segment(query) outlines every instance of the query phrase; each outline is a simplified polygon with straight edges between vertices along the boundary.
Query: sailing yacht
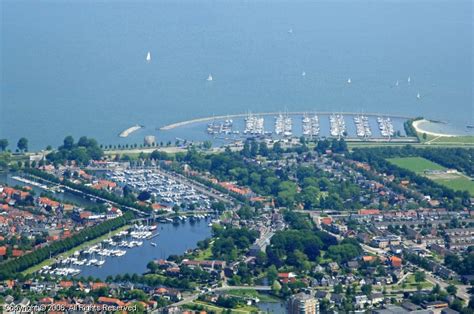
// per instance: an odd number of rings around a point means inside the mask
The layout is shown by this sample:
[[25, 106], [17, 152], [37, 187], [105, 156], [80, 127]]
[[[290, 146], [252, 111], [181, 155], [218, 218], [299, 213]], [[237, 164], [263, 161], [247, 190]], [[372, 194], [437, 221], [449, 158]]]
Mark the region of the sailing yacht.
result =
[[350, 77], [347, 81], [348, 84], [351, 84], [351, 79]]
[[407, 80], [408, 84], [410, 84], [411, 80], [411, 79], [410, 75]]
[[148, 52], [146, 57], [146, 61], [149, 62], [151, 61], [151, 54], [152, 53]]
[[421, 99], [421, 97], [420, 93], [417, 93], [417, 97], [416, 95], [417, 99]]
[[395, 84], [395, 86], [397, 86], [398, 88], [399, 84], [399, 81], [397, 80]]
[[306, 76], [306, 72], [303, 71], [302, 74], [303, 77]]
[[207, 79], [207, 81], [213, 81], [213, 78], [211, 74], [210, 73]]

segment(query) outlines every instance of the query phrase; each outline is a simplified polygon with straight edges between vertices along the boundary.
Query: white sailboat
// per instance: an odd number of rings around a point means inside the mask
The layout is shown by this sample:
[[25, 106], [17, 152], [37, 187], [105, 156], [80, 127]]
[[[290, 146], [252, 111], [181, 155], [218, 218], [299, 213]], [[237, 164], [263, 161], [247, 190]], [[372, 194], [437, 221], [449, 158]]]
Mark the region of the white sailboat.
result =
[[420, 93], [417, 93], [417, 97], [416, 95], [417, 99], [421, 99], [421, 97]]
[[151, 53], [148, 51], [146, 58], [146, 61], [149, 62], [151, 61]]
[[411, 79], [410, 75], [407, 79], [408, 84], [410, 84], [411, 80]]
[[207, 79], [207, 81], [213, 81], [213, 78], [211, 74], [210, 73]]
[[350, 77], [347, 81], [348, 84], [351, 84], [351, 79]]
[[302, 74], [303, 77], [306, 76], [306, 72], [303, 71]]
[[395, 84], [395, 86], [397, 86], [398, 88], [399, 84], [399, 81], [397, 80]]

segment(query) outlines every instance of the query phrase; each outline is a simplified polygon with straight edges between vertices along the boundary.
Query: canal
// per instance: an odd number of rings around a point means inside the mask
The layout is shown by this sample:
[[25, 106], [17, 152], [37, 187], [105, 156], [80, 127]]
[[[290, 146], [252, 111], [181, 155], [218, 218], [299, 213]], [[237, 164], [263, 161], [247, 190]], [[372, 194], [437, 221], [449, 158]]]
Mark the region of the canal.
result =
[[52, 193], [51, 191], [43, 189], [39, 187], [30, 185], [30, 184], [14, 179], [15, 176], [27, 178], [33, 180], [26, 175], [21, 173], [0, 172], [0, 184], [2, 183], [12, 187], [19, 186], [23, 187], [28, 185], [35, 192], [37, 196], [41, 195], [42, 193], [51, 194], [55, 198], [63, 202], [75, 204], [75, 205], [84, 207], [97, 205], [97, 203], [93, 201], [84, 198], [80, 196], [66, 191], [64, 192], [58, 192]]

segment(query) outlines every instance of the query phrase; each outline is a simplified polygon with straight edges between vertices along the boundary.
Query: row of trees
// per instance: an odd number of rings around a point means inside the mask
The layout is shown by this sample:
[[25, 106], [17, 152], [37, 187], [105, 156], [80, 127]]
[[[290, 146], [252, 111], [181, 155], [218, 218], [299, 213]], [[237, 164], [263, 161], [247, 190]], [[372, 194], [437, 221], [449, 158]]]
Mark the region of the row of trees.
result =
[[67, 136], [64, 140], [62, 146], [58, 147], [57, 151], [49, 153], [46, 157], [47, 160], [53, 163], [63, 163], [66, 161], [74, 161], [81, 165], [88, 164], [92, 160], [100, 160], [103, 156], [103, 152], [95, 139], [89, 138], [84, 136], [79, 139], [76, 144], [72, 136]]
[[[23, 137], [19, 139], [17, 143], [17, 147], [18, 151], [23, 152], [28, 151], [28, 139], [27, 139], [24, 137]], [[9, 145], [9, 141], [6, 139], [0, 139], [0, 151], [4, 152], [7, 148]]]
[[24, 255], [16, 259], [8, 261], [0, 265], [0, 280], [12, 278], [19, 272], [23, 271], [32, 266], [38, 264], [51, 257], [65, 252], [87, 241], [94, 239], [120, 227], [128, 223], [134, 216], [132, 212], [127, 212], [121, 217], [106, 221], [95, 226], [85, 229], [70, 237], [59, 241], [56, 241], [47, 246], [43, 247], [32, 252]]

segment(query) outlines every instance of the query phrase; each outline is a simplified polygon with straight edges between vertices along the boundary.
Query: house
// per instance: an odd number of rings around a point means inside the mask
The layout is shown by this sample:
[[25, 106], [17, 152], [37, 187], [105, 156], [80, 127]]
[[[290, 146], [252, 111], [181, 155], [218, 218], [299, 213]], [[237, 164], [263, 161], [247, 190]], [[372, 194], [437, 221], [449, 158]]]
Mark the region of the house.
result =
[[328, 293], [325, 291], [321, 290], [317, 290], [315, 293], [315, 297], [319, 299], [323, 299], [326, 298]]
[[291, 272], [287, 273], [278, 273], [278, 277], [279, 281], [283, 283], [287, 283], [291, 282], [292, 283], [296, 282], [296, 274], [295, 274]]
[[338, 263], [334, 262], [332, 262], [328, 264], [329, 269], [334, 272], [338, 271], [339, 270], [339, 266]]
[[404, 301], [401, 305], [401, 307], [402, 307], [408, 311], [415, 311], [419, 309], [419, 306], [413, 303], [408, 301]]
[[120, 307], [125, 305], [125, 303], [120, 300], [115, 298], [105, 297], [99, 297], [98, 299], [98, 303], [101, 304], [116, 306], [120, 306]]
[[363, 306], [368, 303], [368, 299], [366, 295], [356, 295], [355, 298], [356, 306], [359, 308], [365, 307]]
[[391, 266], [395, 268], [399, 268], [402, 267], [402, 259], [396, 256], [391, 256], [390, 259]]
[[181, 300], [182, 296], [180, 291], [175, 289], [163, 287], [160, 287], [155, 289], [154, 294], [155, 295], [163, 297], [169, 300]]
[[62, 280], [61, 282], [60, 280], [59, 286], [64, 289], [67, 289], [73, 286], [73, 282], [72, 281], [68, 281]]
[[352, 270], [355, 270], [359, 268], [359, 262], [357, 261], [351, 261], [347, 262], [347, 267]]
[[371, 304], [377, 304], [383, 302], [384, 298], [384, 295], [381, 293], [372, 293], [369, 297]]
[[332, 294], [331, 295], [330, 302], [334, 304], [341, 304], [343, 302], [344, 296], [340, 294], [336, 294], [334, 293]]

